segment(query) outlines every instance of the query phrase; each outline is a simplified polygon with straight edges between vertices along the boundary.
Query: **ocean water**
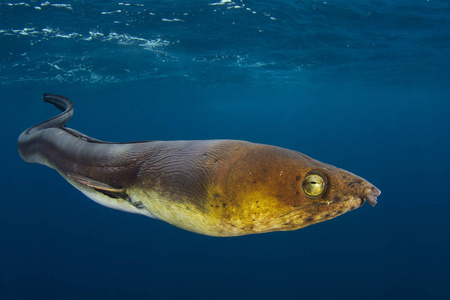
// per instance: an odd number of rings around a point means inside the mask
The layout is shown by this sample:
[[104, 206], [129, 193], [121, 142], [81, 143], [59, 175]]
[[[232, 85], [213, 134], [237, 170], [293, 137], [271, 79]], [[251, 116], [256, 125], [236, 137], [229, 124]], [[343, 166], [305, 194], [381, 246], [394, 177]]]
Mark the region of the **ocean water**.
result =
[[[0, 249], [0, 299], [404, 299], [448, 299], [450, 279], [450, 191], [450, 4], [447, 0], [309, 1], [290, 0], [276, 1], [224, 0], [194, 1], [30, 1], [0, 1], [1, 170]], [[228, 238], [214, 238], [188, 232], [157, 220], [113, 210], [94, 203], [64, 181], [53, 169], [22, 162], [17, 152], [17, 138], [23, 130], [56, 114], [57, 110], [40, 100], [43, 92], [65, 95], [75, 103], [75, 114], [68, 126], [98, 139], [120, 142], [142, 140], [239, 139], [289, 148], [360, 175], [383, 191], [375, 208], [367, 205], [334, 219], [298, 230]]]

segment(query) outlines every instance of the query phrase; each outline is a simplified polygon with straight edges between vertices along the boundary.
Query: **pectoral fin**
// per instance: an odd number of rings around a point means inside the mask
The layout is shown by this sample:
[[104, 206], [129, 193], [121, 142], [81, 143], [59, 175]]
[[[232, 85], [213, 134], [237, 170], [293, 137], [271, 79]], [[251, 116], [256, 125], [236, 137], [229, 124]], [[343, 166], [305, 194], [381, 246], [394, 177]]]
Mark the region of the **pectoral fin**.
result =
[[108, 197], [116, 199], [122, 199], [129, 202], [135, 207], [139, 209], [143, 209], [144, 207], [143, 203], [138, 200], [133, 200], [127, 193], [124, 187], [120, 188], [114, 187], [99, 181], [90, 178], [75, 174], [71, 173], [67, 173], [67, 176], [72, 180], [87, 187], [91, 188], [98, 192], [103, 194]]
[[71, 173], [67, 173], [67, 176], [78, 183], [86, 186], [106, 195], [106, 196], [118, 199], [119, 198], [130, 200], [128, 195], [126, 192], [125, 188], [116, 188], [102, 182], [96, 181], [96, 180], [79, 175]]

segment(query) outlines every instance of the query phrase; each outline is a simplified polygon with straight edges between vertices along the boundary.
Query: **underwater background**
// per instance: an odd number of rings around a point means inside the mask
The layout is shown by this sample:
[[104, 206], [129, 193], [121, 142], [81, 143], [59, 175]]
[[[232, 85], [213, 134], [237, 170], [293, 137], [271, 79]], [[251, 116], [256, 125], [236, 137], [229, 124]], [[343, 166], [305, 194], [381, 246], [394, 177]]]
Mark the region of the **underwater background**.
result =
[[[450, 157], [450, 4], [447, 0], [309, 1], [292, 0], [268, 1], [244, 0], [174, 1], [74, 1], [48, 2], [27, 0], [22, 2], [0, 1], [1, 188], [0, 229], [0, 299], [431, 299], [449, 299], [450, 269]], [[57, 110], [40, 99], [44, 92], [65, 95], [74, 102], [75, 114], [67, 126], [105, 141], [238, 139], [290, 148], [363, 177], [383, 191], [375, 208], [367, 204], [340, 217], [299, 230], [229, 238], [215, 238], [191, 233], [157, 220], [109, 209], [94, 203], [64, 181], [55, 170], [23, 162], [17, 152], [17, 138], [23, 130], [56, 114]]]

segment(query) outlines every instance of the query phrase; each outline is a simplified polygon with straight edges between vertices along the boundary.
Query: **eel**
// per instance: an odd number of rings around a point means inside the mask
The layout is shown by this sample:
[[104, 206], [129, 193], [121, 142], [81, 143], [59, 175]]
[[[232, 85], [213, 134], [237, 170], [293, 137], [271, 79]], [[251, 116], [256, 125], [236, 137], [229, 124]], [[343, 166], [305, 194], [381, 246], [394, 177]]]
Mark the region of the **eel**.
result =
[[63, 96], [44, 93], [43, 100], [56, 106], [63, 113], [23, 131], [18, 140], [18, 151], [23, 160], [29, 163], [37, 163], [55, 169], [72, 185], [92, 200], [104, 206], [161, 220], [183, 229], [200, 234], [220, 237], [293, 230], [334, 218], [363, 205], [366, 201], [374, 207], [381, 192], [373, 185], [362, 178], [342, 169], [315, 160], [301, 153], [279, 147], [236, 140], [206, 140], [146, 141], [126, 143], [114, 143], [97, 140], [65, 126], [73, 114], [73, 103]]

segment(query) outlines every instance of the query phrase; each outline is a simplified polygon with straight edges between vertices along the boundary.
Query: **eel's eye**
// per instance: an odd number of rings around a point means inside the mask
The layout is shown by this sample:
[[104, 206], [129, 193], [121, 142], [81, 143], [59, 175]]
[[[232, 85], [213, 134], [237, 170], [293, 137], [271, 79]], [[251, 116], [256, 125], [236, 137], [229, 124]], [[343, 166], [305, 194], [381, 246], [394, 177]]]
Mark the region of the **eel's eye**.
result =
[[307, 197], [314, 198], [316, 198], [322, 195], [325, 190], [326, 186], [326, 181], [325, 177], [316, 173], [309, 173], [305, 178], [302, 183], [302, 188]]

